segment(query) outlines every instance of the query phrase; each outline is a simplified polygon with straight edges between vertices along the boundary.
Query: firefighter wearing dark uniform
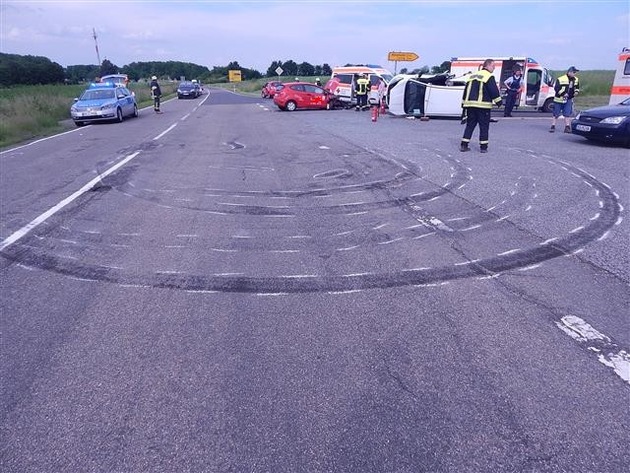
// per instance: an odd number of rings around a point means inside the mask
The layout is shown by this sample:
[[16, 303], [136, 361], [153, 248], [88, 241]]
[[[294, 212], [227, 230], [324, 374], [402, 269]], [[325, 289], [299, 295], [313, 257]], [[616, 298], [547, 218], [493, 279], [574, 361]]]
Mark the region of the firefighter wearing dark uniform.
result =
[[370, 82], [368, 79], [366, 74], [362, 74], [362, 75], [356, 82], [355, 89], [357, 101], [356, 110], [366, 110], [368, 107], [368, 94], [370, 90]]
[[151, 97], [153, 98], [154, 106], [154, 111], [157, 113], [162, 113], [160, 109], [160, 102], [162, 93], [156, 76], [152, 76], [151, 81], [149, 86], [151, 90]]
[[466, 118], [466, 125], [460, 147], [460, 151], [464, 152], [470, 150], [469, 145], [474, 129], [479, 125], [479, 135], [480, 151], [485, 154], [488, 150], [489, 134], [489, 127], [491, 115], [491, 111], [493, 104], [499, 107], [503, 104], [500, 96], [500, 92], [495, 79], [492, 73], [495, 67], [494, 60], [488, 59], [483, 63], [483, 68], [472, 75], [466, 83], [463, 95], [462, 105]]

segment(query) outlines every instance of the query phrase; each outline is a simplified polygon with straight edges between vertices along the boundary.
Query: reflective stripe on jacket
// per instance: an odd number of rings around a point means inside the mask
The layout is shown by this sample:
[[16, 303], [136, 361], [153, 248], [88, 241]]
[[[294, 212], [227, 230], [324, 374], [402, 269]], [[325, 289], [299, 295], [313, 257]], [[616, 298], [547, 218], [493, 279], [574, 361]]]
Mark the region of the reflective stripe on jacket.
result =
[[[554, 102], [558, 103], [562, 103], [566, 102], [566, 99], [572, 99], [575, 94], [575, 90], [579, 90], [579, 80], [576, 76], [573, 79], [569, 78], [567, 74], [559, 77], [554, 85], [555, 94], [554, 98]], [[564, 98], [565, 93], [568, 97]]]
[[370, 89], [370, 83], [369, 79], [361, 78], [357, 80], [356, 85], [356, 91], [357, 95], [363, 95], [367, 94], [369, 89]]
[[491, 109], [493, 104], [501, 101], [500, 93], [494, 77], [487, 69], [481, 69], [471, 76], [467, 82], [463, 94], [462, 107], [466, 108], [470, 107], [486, 109]]

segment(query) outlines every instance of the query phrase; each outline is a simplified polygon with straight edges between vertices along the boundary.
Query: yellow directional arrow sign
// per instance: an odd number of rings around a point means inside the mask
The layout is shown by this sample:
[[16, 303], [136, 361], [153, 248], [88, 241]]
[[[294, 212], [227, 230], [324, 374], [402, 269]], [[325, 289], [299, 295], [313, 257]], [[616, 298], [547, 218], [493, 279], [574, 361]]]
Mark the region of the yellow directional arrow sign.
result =
[[419, 57], [416, 53], [412, 52], [393, 52], [393, 51], [388, 53], [388, 61], [414, 61], [418, 59], [419, 59]]

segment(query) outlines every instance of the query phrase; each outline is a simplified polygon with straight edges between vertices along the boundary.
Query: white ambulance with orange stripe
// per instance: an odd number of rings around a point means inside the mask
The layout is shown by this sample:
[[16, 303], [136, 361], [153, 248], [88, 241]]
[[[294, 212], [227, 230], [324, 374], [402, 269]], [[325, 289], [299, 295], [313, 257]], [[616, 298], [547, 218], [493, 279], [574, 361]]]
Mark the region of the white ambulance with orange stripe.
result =
[[379, 65], [365, 64], [367, 65], [356, 65], [333, 67], [331, 77], [324, 87], [337, 97], [337, 99], [350, 105], [356, 103], [355, 92], [355, 85], [356, 81], [362, 74], [366, 74], [370, 81], [371, 87], [370, 100], [377, 94], [379, 79], [382, 79], [386, 85], [390, 82], [393, 77], [390, 71]]
[[616, 71], [611, 91], [609, 105], [617, 104], [630, 97], [630, 48], [624, 48], [620, 54], [619, 54]]
[[517, 106], [527, 108], [532, 107], [544, 112], [551, 112], [553, 108], [553, 98], [555, 93], [553, 86], [555, 80], [549, 70], [541, 65], [535, 60], [526, 56], [502, 57], [485, 56], [487, 57], [455, 57], [451, 59], [451, 66], [450, 73], [457, 78], [473, 73], [482, 68], [483, 62], [487, 59], [494, 59], [495, 65], [494, 76], [503, 96], [506, 88], [503, 82], [513, 74], [514, 67], [518, 66], [522, 69], [526, 84], [525, 94], [521, 94]]

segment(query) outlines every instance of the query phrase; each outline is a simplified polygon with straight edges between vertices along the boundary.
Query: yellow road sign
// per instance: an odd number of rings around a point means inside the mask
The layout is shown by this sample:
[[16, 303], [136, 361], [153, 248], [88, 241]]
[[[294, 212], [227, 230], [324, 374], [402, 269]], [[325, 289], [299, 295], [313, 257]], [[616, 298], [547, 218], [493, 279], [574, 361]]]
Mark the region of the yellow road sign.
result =
[[241, 70], [229, 70], [228, 73], [228, 78], [229, 82], [238, 82], [242, 81]]
[[419, 57], [416, 53], [412, 52], [389, 52], [388, 55], [388, 60], [391, 61], [414, 61], [418, 59], [419, 59]]

